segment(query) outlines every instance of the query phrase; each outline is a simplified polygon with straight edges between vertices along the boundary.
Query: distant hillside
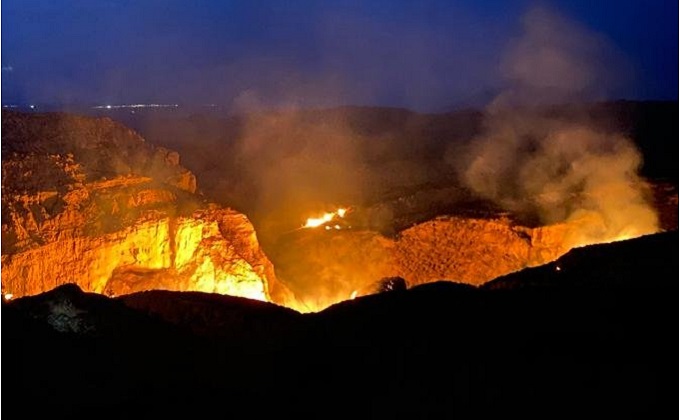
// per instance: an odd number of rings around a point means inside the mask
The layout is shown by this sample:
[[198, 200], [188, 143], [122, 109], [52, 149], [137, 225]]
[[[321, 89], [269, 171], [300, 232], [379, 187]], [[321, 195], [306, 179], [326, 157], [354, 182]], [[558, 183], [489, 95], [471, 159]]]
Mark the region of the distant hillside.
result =
[[[413, 159], [430, 158], [440, 156], [446, 143], [468, 141], [478, 135], [483, 123], [483, 112], [476, 110], [461, 110], [438, 114], [423, 114], [397, 108], [360, 107], [349, 106], [322, 110], [309, 110], [297, 112], [300, 125], [326, 124], [341, 121], [346, 122], [353, 133], [366, 140], [370, 140], [362, 151], [366, 162], [405, 158]], [[602, 127], [631, 136], [643, 153], [645, 160], [643, 175], [654, 178], [665, 178], [677, 182], [678, 162], [674, 157], [678, 151], [678, 102], [666, 101], [615, 101], [594, 104], [558, 106], [545, 109], [545, 113], [560, 116], [571, 120], [586, 119]], [[171, 146], [180, 150], [193, 149], [195, 154], [205, 146], [220, 145], [227, 148], [243, 133], [244, 117], [217, 117], [213, 114], [197, 114], [187, 117], [165, 117], [161, 112], [142, 116], [119, 114], [120, 118], [139, 131], [148, 139], [157, 144]], [[203, 151], [200, 156], [182, 153], [188, 166], [205, 164], [200, 158], [206, 158]]]
[[[204, 192], [218, 200], [227, 200], [247, 213], [255, 207], [240, 191], [248, 190], [251, 201], [257, 196], [259, 169], [251, 172], [252, 163], [243, 157], [243, 139], [256, 134], [269, 145], [254, 161], [277, 163], [283, 158], [294, 156], [310, 142], [321, 140], [330, 133], [352, 138], [351, 170], [360, 171], [361, 189], [370, 196], [396, 188], [407, 188], [429, 183], [455, 184], [455, 174], [442, 158], [457, 147], [463, 147], [480, 134], [485, 122], [483, 113], [475, 110], [465, 110], [439, 114], [422, 114], [395, 108], [341, 107], [332, 109], [271, 112], [242, 117], [218, 117], [213, 114], [195, 115], [187, 117], [167, 117], [162, 113], [148, 113], [143, 115], [121, 114], [126, 123], [137, 130], [151, 142], [180, 151], [185, 165], [195, 173]], [[578, 106], [565, 106], [546, 108], [543, 113], [574, 121], [584, 121], [610, 131], [619, 132], [631, 137], [644, 155], [643, 176], [669, 181], [677, 185], [678, 161], [678, 102], [650, 102], [618, 101]], [[339, 192], [334, 199], [347, 196], [347, 192]], [[319, 188], [318, 195], [324, 196], [323, 188]]]

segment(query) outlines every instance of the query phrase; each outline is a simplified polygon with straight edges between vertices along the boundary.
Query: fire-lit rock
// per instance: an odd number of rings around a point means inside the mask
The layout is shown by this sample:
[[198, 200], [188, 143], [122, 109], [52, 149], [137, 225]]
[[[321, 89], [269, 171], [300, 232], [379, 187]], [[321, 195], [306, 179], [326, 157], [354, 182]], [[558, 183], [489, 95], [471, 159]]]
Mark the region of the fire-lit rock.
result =
[[[21, 114], [4, 111], [2, 153], [2, 293], [6, 300], [36, 294], [66, 283], [77, 283], [84, 291], [116, 296], [154, 289], [219, 293], [269, 301], [303, 312], [318, 311], [340, 301], [385, 291], [380, 279], [399, 277], [410, 287], [442, 279], [477, 286], [500, 276], [553, 261], [573, 248], [595, 243], [611, 242], [677, 227], [677, 186], [648, 182], [635, 176], [634, 205], [608, 198], [606, 210], [594, 205], [610, 188], [571, 193], [566, 203], [575, 208], [561, 219], [550, 221], [513, 212], [483, 200], [444, 176], [433, 170], [433, 182], [397, 187], [390, 183], [364, 199], [348, 197], [311, 205], [308, 213], [303, 200], [287, 202], [282, 196], [252, 215], [271, 263], [261, 248], [252, 225], [246, 215], [208, 203], [196, 190], [196, 177], [181, 165], [178, 153], [148, 144], [133, 131], [106, 118], [95, 119], [61, 114]], [[225, 184], [239, 181], [241, 175], [222, 170], [200, 173], [203, 180]], [[373, 170], [382, 176], [366, 177], [366, 183], [394, 175], [377, 164]], [[271, 134], [275, 137], [288, 135], [278, 125]], [[545, 201], [551, 197], [525, 197], [526, 202]], [[211, 199], [228, 200], [213, 189]], [[312, 123], [294, 131], [299, 132], [318, 126]], [[249, 187], [238, 191], [250, 197]], [[269, 149], [263, 148], [258, 157], [266, 156]], [[660, 211], [658, 227], [654, 210]], [[292, 183], [306, 194], [307, 189]]]
[[[279, 280], [291, 289], [297, 300], [294, 305], [301, 310], [319, 310], [339, 301], [347, 299], [357, 290], [359, 296], [377, 292], [376, 283], [381, 278], [400, 277], [413, 286], [443, 279], [473, 285], [481, 285], [500, 276], [553, 261], [573, 248], [585, 245], [593, 242], [582, 242], [582, 225], [577, 223], [564, 223], [528, 228], [507, 217], [450, 217], [438, 218], [412, 226], [392, 238], [367, 230], [306, 230], [285, 236], [270, 255], [276, 266]], [[598, 242], [608, 242], [618, 239], [604, 237]]]
[[86, 291], [117, 295], [150, 289], [189, 290], [227, 294], [268, 301], [275, 287], [273, 267], [260, 248], [252, 225], [244, 214], [205, 203], [195, 192], [195, 176], [179, 165], [179, 154], [149, 145], [134, 132], [108, 119], [93, 119], [56, 114], [28, 115], [3, 112], [2, 173], [2, 287], [4, 295], [17, 297], [36, 294], [66, 283], [75, 283]]

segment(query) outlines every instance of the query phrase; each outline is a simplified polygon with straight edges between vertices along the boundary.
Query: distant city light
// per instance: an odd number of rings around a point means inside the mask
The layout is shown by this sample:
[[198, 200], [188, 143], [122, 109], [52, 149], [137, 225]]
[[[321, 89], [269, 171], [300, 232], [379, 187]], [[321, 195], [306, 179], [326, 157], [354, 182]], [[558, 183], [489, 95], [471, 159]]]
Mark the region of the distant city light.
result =
[[180, 106], [177, 104], [133, 104], [111, 105], [98, 105], [93, 107], [93, 109], [116, 109], [137, 108], [176, 108]]

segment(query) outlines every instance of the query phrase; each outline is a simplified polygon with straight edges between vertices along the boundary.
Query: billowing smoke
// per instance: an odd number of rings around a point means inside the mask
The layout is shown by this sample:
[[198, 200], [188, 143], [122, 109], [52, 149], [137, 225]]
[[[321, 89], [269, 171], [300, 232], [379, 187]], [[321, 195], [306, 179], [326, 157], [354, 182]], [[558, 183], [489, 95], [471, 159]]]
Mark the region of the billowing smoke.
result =
[[523, 22], [523, 35], [512, 43], [500, 69], [509, 87], [488, 106], [484, 132], [470, 146], [464, 159], [452, 152], [448, 157], [458, 165], [463, 183], [477, 193], [511, 211], [538, 219], [542, 223], [568, 222], [575, 227], [570, 246], [636, 236], [657, 231], [657, 215], [646, 199], [645, 184], [637, 174], [641, 164], [641, 156], [631, 140], [620, 134], [610, 132], [588, 121], [585, 109], [574, 113], [570, 118], [556, 116], [554, 104], [595, 99], [613, 85], [608, 81], [621, 80], [617, 70], [625, 67], [604, 38], [545, 9], [536, 9], [527, 14]]
[[[249, 182], [242, 194], [249, 197], [259, 214], [268, 216], [261, 223], [287, 223], [291, 225], [275, 227], [286, 230], [297, 227], [311, 214], [330, 210], [329, 205], [339, 205], [356, 202], [361, 192], [359, 174], [361, 163], [357, 156], [359, 151], [357, 135], [350, 130], [341, 112], [336, 113], [337, 118], [330, 118], [321, 113], [313, 111], [287, 110], [278, 112], [252, 113], [247, 116], [234, 150], [234, 160], [239, 167], [240, 179], [245, 179]], [[276, 226], [258, 226], [265, 230]]]

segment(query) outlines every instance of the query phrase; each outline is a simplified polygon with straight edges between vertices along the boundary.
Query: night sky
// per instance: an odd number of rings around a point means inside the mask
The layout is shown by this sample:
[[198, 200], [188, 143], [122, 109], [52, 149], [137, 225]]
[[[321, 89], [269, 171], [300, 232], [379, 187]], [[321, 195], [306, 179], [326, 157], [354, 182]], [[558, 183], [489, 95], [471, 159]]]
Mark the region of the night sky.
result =
[[[143, 0], [3, 0], [2, 5], [2, 103], [99, 104], [147, 103], [214, 104], [244, 108], [274, 105], [330, 106], [344, 104], [397, 106], [430, 111], [444, 110], [452, 107], [484, 104], [504, 87], [498, 66], [509, 42], [521, 32], [521, 19], [536, 1], [470, 0], [446, 1], [305, 1]], [[678, 2], [674, 0], [559, 0], [539, 5], [604, 37], [618, 55], [625, 58], [626, 82], [607, 92], [605, 99], [678, 99]]]

